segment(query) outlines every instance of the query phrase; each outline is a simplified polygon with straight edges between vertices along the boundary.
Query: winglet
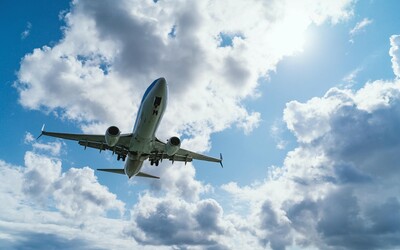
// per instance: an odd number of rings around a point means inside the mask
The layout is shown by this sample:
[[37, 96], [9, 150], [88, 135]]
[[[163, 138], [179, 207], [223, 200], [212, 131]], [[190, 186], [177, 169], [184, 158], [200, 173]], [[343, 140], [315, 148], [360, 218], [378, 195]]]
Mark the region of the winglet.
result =
[[222, 159], [223, 161], [222, 153], [220, 153], [220, 162], [219, 162], [222, 168], [223, 168], [223, 166]]
[[37, 137], [37, 140], [42, 136], [44, 131], [45, 125], [44, 123], [41, 130], [41, 134]]

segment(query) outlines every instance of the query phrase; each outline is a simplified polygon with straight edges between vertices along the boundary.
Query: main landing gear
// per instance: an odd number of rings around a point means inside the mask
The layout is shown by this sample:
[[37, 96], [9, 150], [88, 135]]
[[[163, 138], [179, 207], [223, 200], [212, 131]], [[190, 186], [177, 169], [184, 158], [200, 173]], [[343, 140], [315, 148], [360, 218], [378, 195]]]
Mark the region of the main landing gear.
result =
[[125, 161], [126, 157], [126, 155], [123, 155], [119, 154], [118, 153], [117, 158], [118, 161], [122, 159], [122, 161]]
[[151, 160], [150, 163], [151, 166], [155, 165], [156, 166], [160, 165], [159, 164], [159, 160]]

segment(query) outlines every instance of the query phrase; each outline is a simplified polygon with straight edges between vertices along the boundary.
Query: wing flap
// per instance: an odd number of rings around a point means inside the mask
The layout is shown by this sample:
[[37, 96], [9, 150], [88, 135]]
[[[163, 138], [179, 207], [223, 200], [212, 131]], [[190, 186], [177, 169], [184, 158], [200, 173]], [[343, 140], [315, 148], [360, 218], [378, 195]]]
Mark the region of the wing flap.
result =
[[128, 154], [128, 150], [125, 148], [120, 146], [110, 147], [106, 144], [104, 143], [93, 142], [85, 141], [79, 141], [78, 143], [86, 148], [87, 147], [93, 148], [101, 150], [109, 150], [119, 155], [126, 155]]

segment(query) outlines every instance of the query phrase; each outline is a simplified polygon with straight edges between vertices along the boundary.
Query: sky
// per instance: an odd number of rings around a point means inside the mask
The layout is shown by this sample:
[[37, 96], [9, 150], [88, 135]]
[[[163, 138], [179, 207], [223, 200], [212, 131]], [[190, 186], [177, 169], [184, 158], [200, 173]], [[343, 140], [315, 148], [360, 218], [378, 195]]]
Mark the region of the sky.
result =
[[[5, 249], [286, 249], [398, 249], [400, 245], [400, 190], [397, 182], [400, 177], [400, 30], [399, 1], [310, 0], [228, 1], [110, 1], [21, 1], [0, 1], [0, 25], [4, 34], [0, 42], [0, 126], [3, 142], [0, 149], [0, 248]], [[116, 125], [125, 133], [131, 132], [141, 97], [150, 83], [160, 77], [165, 77], [169, 86], [168, 107], [156, 135], [162, 140], [179, 135], [184, 148], [216, 157], [222, 152], [224, 159], [224, 169], [217, 164], [195, 161], [189, 164], [164, 162], [157, 167], [145, 163], [143, 171], [159, 176], [160, 180], [134, 178], [95, 171], [96, 168], [123, 168], [112, 153], [83, 148], [76, 143], [47, 137], [36, 139], [44, 123], [47, 131], [103, 134], [109, 126]]]

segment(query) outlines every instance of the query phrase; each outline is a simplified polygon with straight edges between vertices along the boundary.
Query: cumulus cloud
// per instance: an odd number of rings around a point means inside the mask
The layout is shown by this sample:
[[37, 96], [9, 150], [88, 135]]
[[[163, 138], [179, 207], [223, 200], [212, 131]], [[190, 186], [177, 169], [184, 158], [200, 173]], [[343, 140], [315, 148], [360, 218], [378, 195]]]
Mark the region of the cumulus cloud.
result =
[[49, 153], [53, 156], [58, 156], [60, 155], [62, 146], [64, 143], [60, 141], [44, 143], [41, 143], [37, 142], [31, 133], [27, 132], [24, 139], [25, 144], [29, 144], [32, 146], [34, 151]]
[[400, 35], [392, 35], [390, 38], [390, 43], [391, 47], [389, 51], [389, 55], [392, 57], [391, 59], [393, 71], [396, 77], [399, 78], [400, 76], [400, 62], [399, 64], [400, 56], [400, 52], [399, 48], [400, 40]]
[[50, 199], [55, 207], [66, 216], [73, 217], [85, 217], [89, 215], [103, 215], [107, 210], [116, 209], [123, 213], [124, 211], [124, 203], [116, 198], [116, 195], [109, 192], [108, 188], [99, 184], [93, 170], [87, 167], [81, 169], [71, 168], [66, 172], [61, 174], [61, 161], [37, 154], [28, 151], [25, 155], [25, 160], [26, 170], [24, 174], [24, 191], [34, 199]]
[[[399, 190], [397, 182], [400, 175], [398, 165], [400, 145], [400, 135], [398, 129], [400, 125], [400, 82], [396, 80], [387, 82], [379, 81], [368, 83], [358, 91], [346, 89], [331, 88], [323, 97], [316, 97], [304, 103], [293, 101], [288, 103], [284, 112], [284, 119], [289, 129], [296, 135], [299, 146], [288, 153], [282, 167], [273, 167], [264, 183], [242, 188], [233, 183], [224, 186], [224, 190], [240, 201], [249, 203], [251, 214], [247, 216], [249, 221], [261, 221], [254, 231], [261, 243], [274, 249], [284, 249], [289, 246], [296, 245], [300, 247], [315, 247], [321, 249], [384, 249], [397, 247], [400, 239], [398, 235], [399, 227], [392, 222], [398, 220], [399, 206]], [[393, 221], [389, 218], [395, 214]]]
[[[126, 131], [133, 125], [127, 117], [133, 117], [145, 88], [155, 77], [166, 76], [170, 86], [169, 106], [159, 132], [165, 138], [175, 133], [188, 137], [183, 143], [199, 152], [210, 148], [209, 135], [235, 125], [248, 133], [257, 126], [261, 118], [259, 112], [248, 110], [242, 101], [257, 97], [258, 80], [268, 75], [282, 58], [301, 51], [303, 36], [310, 24], [336, 23], [352, 16], [352, 1], [338, 1], [283, 1], [228, 3], [205, 1], [158, 2], [103, 1], [94, 3], [90, 1], [74, 1], [65, 18], [64, 38], [52, 47], [44, 46], [23, 57], [15, 86], [19, 92], [21, 104], [26, 108], [55, 113], [60, 117], [74, 121], [86, 132], [104, 132], [106, 125], [114, 124]], [[334, 89], [330, 94], [322, 98], [316, 98], [305, 104], [295, 102], [289, 103], [285, 113], [285, 121], [300, 143], [300, 147], [289, 153], [282, 168], [273, 168], [267, 182], [242, 188], [233, 183], [223, 186], [232, 194], [234, 202], [240, 202], [249, 208], [244, 214], [237, 211], [226, 213], [216, 199], [201, 197], [212, 190], [210, 186], [195, 180], [195, 170], [192, 165], [177, 164], [156, 170], [162, 172], [164, 178], [153, 185], [151, 190], [142, 193], [137, 204], [133, 207], [129, 224], [122, 220], [110, 220], [118, 226], [108, 228], [110, 223], [104, 215], [109, 209], [123, 212], [124, 204], [98, 182], [90, 168], [61, 170], [61, 161], [53, 157], [45, 157], [36, 151], [25, 154], [31, 163], [22, 176], [32, 178], [19, 184], [33, 199], [52, 202], [51, 207], [57, 210], [57, 216], [79, 220], [83, 231], [108, 232], [124, 243], [163, 247], [223, 249], [243, 248], [262, 249], [266, 247], [282, 249], [292, 244], [304, 246], [332, 246], [325, 240], [333, 234], [320, 234], [324, 225], [315, 214], [322, 213], [319, 205], [336, 185], [352, 183], [356, 180], [368, 184], [373, 180], [369, 173], [364, 173], [354, 161], [335, 162], [335, 150], [329, 151], [317, 142], [335, 130], [331, 120], [344, 100], [348, 103], [355, 102], [353, 97], [362, 95]], [[396, 207], [396, 201], [389, 200], [368, 212], [381, 225], [385, 225], [379, 214]], [[221, 46], [221, 34], [234, 34], [230, 46]], [[377, 94], [374, 103], [363, 103], [367, 107], [375, 104], [386, 105]], [[98, 239], [108, 247], [110, 238], [104, 233]], [[49, 177], [42, 174], [40, 165], [49, 170]], [[390, 97], [386, 91], [377, 86], [385, 97]], [[352, 193], [358, 199], [360, 190], [356, 190]], [[96, 220], [102, 221], [103, 226], [95, 225]], [[312, 102], [322, 105], [314, 107]]]
[[[301, 44], [297, 44], [308, 26], [313, 23], [319, 24], [328, 20], [334, 23], [352, 16], [351, 5], [352, 1], [318, 2], [303, 1], [295, 4], [290, 1], [272, 1], [265, 3], [254, 1], [243, 3], [225, 3], [186, 1], [175, 2], [166, 1], [120, 2], [104, 1], [95, 4], [90, 1], [74, 1], [70, 12], [65, 14], [64, 38], [53, 47], [44, 46], [23, 57], [16, 86], [20, 94], [20, 102], [25, 108], [42, 110], [46, 112], [55, 111], [59, 116], [76, 121], [85, 132], [104, 132], [107, 125], [114, 124], [119, 126], [125, 131], [131, 129], [133, 121], [125, 118], [134, 116], [145, 88], [155, 77], [164, 76], [169, 81], [170, 91], [169, 106], [160, 129], [160, 136], [166, 138], [173, 134], [179, 134], [195, 140], [201, 151], [208, 150], [210, 134], [234, 125], [248, 133], [257, 126], [261, 118], [257, 111], [250, 111], [241, 103], [247, 98], [256, 96], [258, 79], [266, 76], [284, 56], [291, 55], [301, 49]], [[220, 47], [220, 34], [241, 34], [233, 37], [231, 46]]]
[[154, 245], [165, 245], [188, 246], [193, 245], [214, 246], [218, 246], [218, 235], [226, 233], [226, 225], [223, 224], [222, 215], [222, 208], [215, 200], [207, 199], [192, 203], [181, 200], [171, 199], [166, 197], [161, 199], [152, 197], [149, 195], [143, 195], [132, 211], [133, 227], [126, 233], [130, 233], [139, 243]]
[[[0, 244], [10, 249], [33, 247], [38, 248], [51, 247], [55, 248], [67, 245], [72, 247], [78, 245], [83, 249], [109, 249], [114, 247], [127, 249], [135, 245], [134, 241], [120, 236], [127, 222], [120, 219], [111, 219], [106, 217], [106, 212], [116, 210], [124, 213], [124, 203], [117, 199], [115, 194], [110, 193], [106, 187], [98, 183], [93, 171], [87, 167], [82, 169], [71, 169], [63, 173], [60, 160], [53, 157], [28, 151], [25, 155], [24, 166], [15, 166], [0, 160], [0, 201], [2, 205], [0, 209]], [[43, 241], [44, 237], [50, 241]]]

